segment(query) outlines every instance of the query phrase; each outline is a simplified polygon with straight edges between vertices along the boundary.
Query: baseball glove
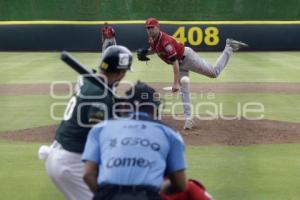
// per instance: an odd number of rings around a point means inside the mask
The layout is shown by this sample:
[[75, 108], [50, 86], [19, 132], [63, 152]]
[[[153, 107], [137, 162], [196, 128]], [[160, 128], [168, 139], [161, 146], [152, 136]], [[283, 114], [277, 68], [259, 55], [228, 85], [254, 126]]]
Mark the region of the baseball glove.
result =
[[147, 57], [147, 53], [150, 51], [147, 49], [141, 48], [137, 50], [137, 54], [138, 60], [143, 61], [148, 61], [151, 59]]

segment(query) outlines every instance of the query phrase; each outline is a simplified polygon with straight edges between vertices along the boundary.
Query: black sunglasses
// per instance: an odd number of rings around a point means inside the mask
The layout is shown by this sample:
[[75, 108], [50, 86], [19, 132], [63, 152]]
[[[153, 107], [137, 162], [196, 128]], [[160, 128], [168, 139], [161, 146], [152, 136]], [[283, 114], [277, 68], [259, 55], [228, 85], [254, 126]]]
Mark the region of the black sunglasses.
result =
[[152, 29], [156, 26], [149, 26], [145, 28], [149, 30], [150, 29]]

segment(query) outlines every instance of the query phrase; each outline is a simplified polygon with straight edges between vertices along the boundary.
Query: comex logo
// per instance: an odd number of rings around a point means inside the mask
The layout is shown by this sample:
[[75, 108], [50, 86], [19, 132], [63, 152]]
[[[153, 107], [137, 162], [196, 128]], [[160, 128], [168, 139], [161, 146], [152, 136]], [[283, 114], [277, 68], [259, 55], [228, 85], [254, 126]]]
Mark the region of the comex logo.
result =
[[123, 158], [119, 158], [111, 157], [113, 158], [109, 159], [106, 165], [107, 168], [122, 167], [135, 167], [146, 168], [151, 167], [151, 162], [149, 160], [142, 158], [127, 157]]

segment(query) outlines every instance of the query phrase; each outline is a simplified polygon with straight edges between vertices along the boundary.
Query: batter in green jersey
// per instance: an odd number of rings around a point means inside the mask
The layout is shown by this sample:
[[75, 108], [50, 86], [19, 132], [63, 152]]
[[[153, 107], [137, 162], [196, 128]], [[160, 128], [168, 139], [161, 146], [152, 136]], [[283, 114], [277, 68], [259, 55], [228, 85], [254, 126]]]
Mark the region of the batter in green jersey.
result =
[[102, 121], [106, 119], [112, 118], [112, 111], [111, 111], [114, 100], [113, 96], [104, 89], [106, 88], [101, 88], [95, 85], [85, 78], [80, 77], [78, 85], [79, 90], [75, 93], [77, 94], [71, 98], [67, 107], [64, 114], [64, 119], [61, 123], [56, 132], [55, 140], [59, 142], [62, 146], [65, 149], [72, 152], [82, 153], [87, 136], [87, 134], [91, 127], [94, 122], [98, 121]]
[[[68, 105], [65, 111], [63, 120], [57, 130], [54, 142], [50, 147], [50, 151], [45, 160], [46, 169], [49, 176], [57, 187], [64, 195], [66, 199], [73, 200], [79, 200], [92, 199], [93, 195], [83, 180], [84, 165], [81, 161], [81, 155], [84, 149], [88, 133], [92, 126], [97, 122], [112, 118], [112, 107], [115, 101], [115, 100], [111, 93], [107, 91], [106, 87], [101, 87], [91, 82], [86, 78], [82, 77], [79, 80], [75, 94], [70, 100]], [[130, 69], [132, 61], [132, 53], [125, 47], [116, 45], [107, 48], [103, 53], [99, 71], [96, 75], [98, 76], [110, 87], [125, 77], [126, 71]]]

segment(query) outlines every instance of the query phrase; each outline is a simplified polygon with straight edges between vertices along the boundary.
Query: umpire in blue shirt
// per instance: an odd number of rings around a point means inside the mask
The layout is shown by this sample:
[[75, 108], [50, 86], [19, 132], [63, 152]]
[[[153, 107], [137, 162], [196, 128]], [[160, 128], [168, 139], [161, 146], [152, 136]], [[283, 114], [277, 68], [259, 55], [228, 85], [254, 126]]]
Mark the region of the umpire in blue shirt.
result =
[[[97, 124], [89, 133], [82, 158], [85, 163], [85, 169], [84, 180], [91, 190], [95, 193], [94, 199], [109, 200], [153, 200], [161, 199], [159, 194], [160, 190], [167, 194], [184, 191], [186, 187], [186, 177], [185, 173], [186, 165], [184, 154], [185, 149], [183, 140], [180, 134], [169, 127], [156, 120], [159, 108], [160, 102], [154, 89], [143, 83], [138, 82], [135, 86], [126, 92], [127, 96], [132, 93], [132, 97], [126, 100], [126, 104], [131, 105], [132, 111], [128, 113], [127, 117], [122, 119], [110, 120]], [[164, 181], [165, 175], [169, 181]]]

